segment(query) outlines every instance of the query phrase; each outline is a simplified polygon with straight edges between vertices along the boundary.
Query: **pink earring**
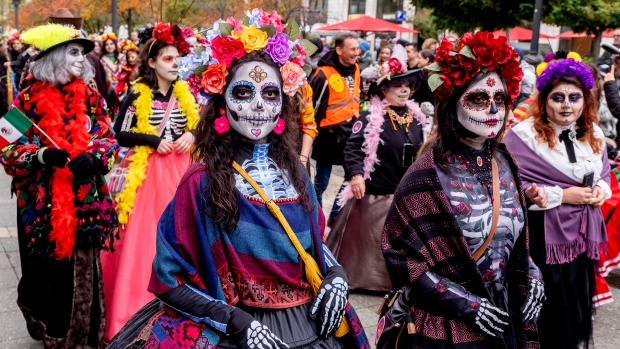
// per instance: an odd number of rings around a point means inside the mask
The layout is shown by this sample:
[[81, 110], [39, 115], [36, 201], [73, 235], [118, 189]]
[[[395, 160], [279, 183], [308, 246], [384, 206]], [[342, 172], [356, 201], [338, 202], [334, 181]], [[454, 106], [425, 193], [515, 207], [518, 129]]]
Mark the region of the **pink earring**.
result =
[[214, 123], [215, 127], [215, 130], [220, 134], [227, 132], [230, 130], [230, 124], [227, 117], [226, 116], [226, 112], [224, 108], [220, 108], [220, 117], [215, 119]]
[[279, 135], [280, 134], [282, 134], [285, 129], [285, 121], [279, 117], [278, 117], [275, 128], [274, 127], [274, 132]]

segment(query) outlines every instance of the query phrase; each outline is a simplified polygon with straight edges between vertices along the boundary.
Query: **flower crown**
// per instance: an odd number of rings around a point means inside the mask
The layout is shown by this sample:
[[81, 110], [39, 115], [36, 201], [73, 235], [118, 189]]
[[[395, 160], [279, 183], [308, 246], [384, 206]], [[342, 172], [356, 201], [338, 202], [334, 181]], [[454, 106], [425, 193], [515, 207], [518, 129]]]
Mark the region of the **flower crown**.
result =
[[[166, 44], [176, 46], [178, 50], [180, 55], [184, 55], [190, 51], [190, 45], [186, 41], [187, 38], [193, 38], [194, 34], [192, 29], [187, 27], [181, 29], [177, 24], [163, 23], [158, 23], [154, 28], [152, 33], [152, 37], [157, 41], [165, 42]], [[151, 43], [149, 50], [153, 46]]]
[[103, 34], [101, 37], [102, 42], [104, 42], [104, 43], [109, 39], [114, 41], [115, 43], [117, 40], [117, 38], [114, 32], [111, 32], [107, 34]]
[[572, 58], [562, 60], [553, 62], [545, 69], [537, 79], [536, 84], [538, 92], [541, 92], [550, 84], [553, 79], [564, 77], [573, 77], [577, 78], [582, 82], [586, 89], [591, 90], [594, 86], [594, 81], [592, 72], [583, 62], [577, 61]]
[[132, 51], [139, 52], [139, 49], [132, 41], [128, 40], [123, 47], [126, 51]]
[[399, 59], [392, 57], [386, 62], [382, 64], [381, 70], [378, 75], [377, 84], [380, 84], [384, 79], [390, 80], [393, 75], [399, 74], [403, 73], [407, 71], [407, 67]]
[[240, 20], [230, 17], [225, 21], [221, 19], [215, 22], [212, 29], [207, 32], [206, 36], [208, 43], [199, 46], [189, 55], [179, 60], [179, 72], [182, 79], [189, 82], [190, 87], [197, 96], [199, 103], [203, 104], [214, 94], [221, 94], [225, 85], [225, 79], [228, 74], [228, 70], [235, 58], [239, 59], [253, 51], [262, 51], [268, 54], [275, 63], [279, 66], [283, 81], [283, 93], [292, 96], [306, 83], [312, 68], [304, 62], [305, 57], [313, 54], [318, 49], [309, 40], [301, 39], [299, 25], [292, 19], [285, 26], [276, 11], [269, 13], [259, 9], [246, 12], [246, 16]]
[[436, 62], [425, 68], [431, 72], [428, 81], [431, 91], [435, 91], [438, 98], [444, 99], [449, 97], [457, 86], [461, 86], [473, 78], [480, 72], [485, 73], [496, 70], [504, 78], [510, 98], [514, 99], [520, 95], [519, 83], [524, 75], [517, 60], [518, 53], [508, 45], [507, 39], [504, 35], [497, 38], [490, 32], [479, 31], [474, 34], [466, 32], [458, 41], [458, 47], [444, 37], [437, 50]]

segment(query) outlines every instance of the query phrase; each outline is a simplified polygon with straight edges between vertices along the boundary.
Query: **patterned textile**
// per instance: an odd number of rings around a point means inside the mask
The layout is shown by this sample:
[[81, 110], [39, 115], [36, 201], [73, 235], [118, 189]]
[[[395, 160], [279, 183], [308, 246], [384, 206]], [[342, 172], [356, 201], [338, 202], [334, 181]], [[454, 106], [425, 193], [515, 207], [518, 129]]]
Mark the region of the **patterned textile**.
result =
[[[459, 164], [452, 162], [447, 172], [437, 170], [443, 188], [450, 201], [456, 219], [463, 233], [472, 254], [476, 252], [488, 237], [490, 233], [493, 209], [489, 191], [481, 186], [477, 179]], [[488, 248], [477, 262], [478, 268], [485, 282], [500, 280], [505, 276], [505, 269], [511, 253], [524, 225], [524, 213], [518, 197], [518, 189], [508, 162], [501, 153], [496, 153], [495, 157], [498, 163], [500, 183], [500, 214], [495, 235]]]
[[315, 121], [314, 108], [312, 101], [313, 95], [313, 91], [309, 84], [307, 84], [301, 88], [305, 107], [304, 111], [299, 114], [299, 121], [302, 132], [314, 138], [318, 135], [317, 125]]
[[[387, 217], [383, 232], [382, 248], [393, 286], [398, 287], [414, 284], [423, 273], [430, 270], [462, 286], [470, 292], [484, 298], [491, 299], [455, 216], [454, 211], [438, 177], [434, 157], [434, 151], [431, 149], [418, 158], [416, 162], [410, 167], [395, 193], [394, 202]], [[414, 345], [424, 348], [490, 348], [503, 347], [502, 343], [484, 335], [476, 326], [456, 318], [451, 312], [435, 302], [427, 301], [414, 290], [411, 294], [414, 303], [414, 316], [417, 333], [411, 337]], [[519, 310], [524, 303], [527, 290], [529, 252], [528, 247], [529, 234], [526, 226], [516, 242], [507, 267], [506, 276], [508, 287], [509, 306], [514, 315], [513, 323], [520, 325]], [[520, 348], [539, 348], [536, 327], [533, 323], [522, 328], [524, 336], [520, 340]], [[507, 153], [504, 146], [500, 145], [498, 150], [506, 154], [514, 178], [519, 189], [519, 203], [525, 212], [525, 197], [522, 190], [517, 168], [512, 159]]]
[[[156, 256], [154, 261], [149, 291], [157, 295], [168, 291], [182, 284], [187, 283], [209, 296], [234, 305], [239, 302], [246, 306], [276, 309], [281, 309], [308, 303], [313, 299], [305, 280], [303, 262], [283, 229], [261, 200], [238, 194], [240, 218], [236, 230], [227, 233], [221, 225], [214, 223], [208, 215], [201, 214], [207, 210], [205, 206], [209, 199], [205, 188], [208, 176], [201, 164], [195, 164], [188, 171], [182, 180], [173, 199], [162, 216], [158, 227]], [[320, 210], [310, 182], [308, 180], [308, 190], [315, 209], [309, 213], [298, 200], [282, 199], [275, 200], [304, 248], [316, 259], [324, 273], [326, 269], [320, 233], [324, 228], [324, 218], [319, 216]], [[346, 317], [351, 320], [358, 348], [369, 348], [367, 340], [353, 309], [349, 308]]]
[[167, 308], [157, 319], [153, 325], [152, 330], [143, 349], [187, 349], [192, 348], [209, 349], [214, 348], [219, 338], [207, 329], [207, 325], [192, 321], [185, 317], [181, 316], [169, 308]]
[[[75, 213], [78, 219], [76, 235], [78, 244], [100, 245], [104, 248], [113, 238], [113, 233], [118, 225], [117, 217], [103, 176], [111, 169], [115, 161], [118, 149], [107, 113], [105, 102], [98, 92], [84, 85], [86, 96], [86, 114], [88, 118], [85, 128], [90, 132], [90, 142], [83, 151], [92, 152], [102, 163], [101, 174], [73, 180], [73, 190], [75, 194]], [[37, 151], [42, 147], [53, 147], [50, 141], [33, 126], [16, 143], [3, 147], [1, 161], [8, 175], [13, 175], [12, 190], [17, 196], [18, 211], [24, 222], [26, 235], [32, 253], [51, 255], [55, 247], [49, 239], [52, 195], [52, 180], [54, 171], [50, 171], [40, 165], [37, 159]], [[44, 116], [38, 113], [48, 105], [45, 98], [34, 98], [44, 86], [41, 82], [35, 81], [29, 89], [23, 90], [14, 105], [21, 110], [37, 125]], [[72, 100], [68, 91], [60, 91], [67, 96], [67, 101]], [[47, 105], [37, 105], [37, 100]], [[51, 130], [43, 130], [49, 134]], [[62, 87], [67, 88], [70, 84]]]

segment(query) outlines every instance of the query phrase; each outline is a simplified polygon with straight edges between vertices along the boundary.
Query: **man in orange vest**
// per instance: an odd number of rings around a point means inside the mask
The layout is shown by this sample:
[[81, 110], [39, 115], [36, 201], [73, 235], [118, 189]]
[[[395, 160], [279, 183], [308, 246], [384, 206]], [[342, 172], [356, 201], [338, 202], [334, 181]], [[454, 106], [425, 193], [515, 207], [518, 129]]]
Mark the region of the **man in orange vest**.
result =
[[314, 92], [313, 101], [315, 108], [315, 120], [319, 126], [318, 135], [315, 139], [313, 147], [312, 158], [316, 160], [316, 167], [315, 186], [319, 202], [322, 206], [322, 195], [327, 187], [331, 173], [332, 165], [342, 165], [344, 161], [344, 148], [351, 131], [353, 120], [359, 115], [361, 82], [360, 70], [356, 62], [360, 51], [358, 40], [353, 34], [346, 33], [335, 36], [334, 43], [335, 49], [325, 54], [319, 62], [311, 82], [311, 87]]

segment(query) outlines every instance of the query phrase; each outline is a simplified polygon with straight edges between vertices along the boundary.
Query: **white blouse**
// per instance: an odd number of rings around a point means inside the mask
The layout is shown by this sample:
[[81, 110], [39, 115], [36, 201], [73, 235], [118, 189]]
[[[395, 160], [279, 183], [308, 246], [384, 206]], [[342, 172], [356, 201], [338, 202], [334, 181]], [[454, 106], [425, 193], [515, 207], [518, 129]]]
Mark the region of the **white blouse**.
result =
[[[592, 171], [594, 172], [594, 183], [602, 189], [606, 199], [611, 198], [611, 190], [609, 186], [600, 176], [603, 166], [603, 156], [607, 156], [603, 132], [597, 124], [593, 124], [595, 137], [601, 140], [603, 154], [598, 154], [594, 153], [588, 142], [584, 142], [577, 140], [573, 141], [577, 163], [570, 163], [565, 146], [559, 140], [559, 136], [561, 132], [567, 129], [575, 130], [575, 124], [568, 126], [561, 126], [551, 123], [555, 130], [556, 147], [552, 149], [547, 144], [538, 142], [535, 138], [537, 133], [533, 128], [533, 118], [529, 118], [511, 128], [521, 139], [531, 149], [538, 155], [561, 172], [577, 182], [581, 183], [585, 174]], [[541, 210], [550, 209], [558, 206], [562, 203], [563, 193], [563, 189], [558, 186], [544, 186], [548, 196], [548, 206], [543, 209], [533, 204], [529, 209], [534, 210]]]

